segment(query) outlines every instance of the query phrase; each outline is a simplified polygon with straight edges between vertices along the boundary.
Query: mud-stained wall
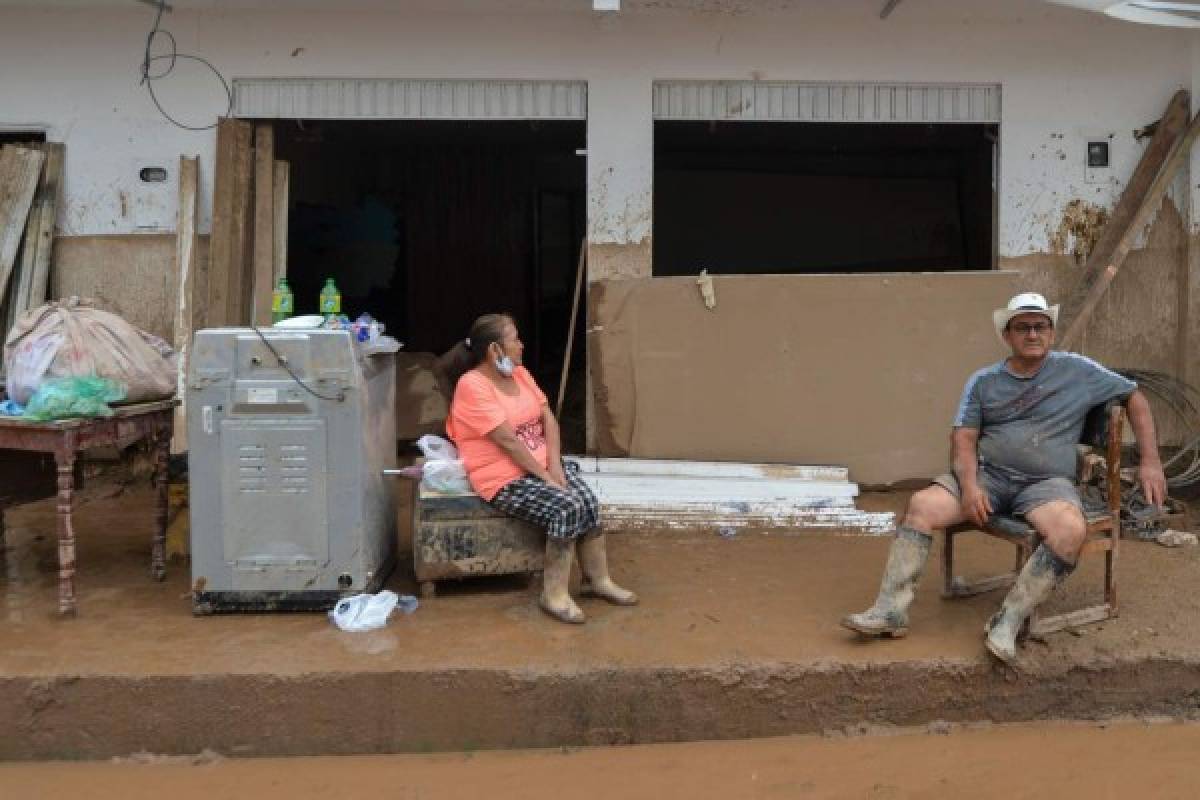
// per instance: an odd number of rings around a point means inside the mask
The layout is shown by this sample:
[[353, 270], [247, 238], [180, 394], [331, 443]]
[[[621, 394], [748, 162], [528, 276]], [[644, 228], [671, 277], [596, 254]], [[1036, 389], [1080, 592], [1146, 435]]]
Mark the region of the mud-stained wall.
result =
[[652, 273], [651, 262], [652, 189], [653, 179], [653, 132], [651, 84], [644, 75], [616, 73], [601, 81], [589, 81], [588, 108], [588, 280], [649, 277]]
[[[1189, 265], [1187, 225], [1174, 199], [1181, 194], [1173, 191], [1164, 201], [1142, 237], [1141, 245], [1130, 253], [1087, 324], [1078, 351], [1112, 367], [1157, 370], [1193, 380], [1198, 375], [1195, 348], [1188, 345], [1194, 335], [1181, 335], [1181, 325], [1191, 324], [1189, 306], [1199, 284], [1186, 278]], [[1041, 292], [1053, 302], [1065, 301], [1079, 281], [1088, 249], [1093, 245], [1107, 215], [1106, 211], [1069, 205], [1053, 240], [1060, 244], [1060, 252], [1001, 258], [1000, 267], [1019, 272], [1021, 289]], [[1171, 443], [1183, 436], [1176, 417], [1152, 397], [1160, 429], [1160, 442]]]
[[695, 278], [658, 278], [594, 283], [591, 288], [588, 344], [594, 391], [597, 445], [601, 455], [847, 465], [854, 480], [873, 485], [928, 478], [948, 467], [949, 427], [965, 381], [974, 370], [1001, 357], [1003, 350], [990, 325], [991, 312], [1015, 292], [1019, 276], [1010, 271], [948, 274], [736, 276], [714, 278], [716, 308], [707, 310]]
[[650, 238], [646, 238], [634, 244], [588, 243], [588, 281], [613, 280], [651, 277], [652, 244]]
[[[339, 4], [291, 3], [283, 16], [268, 2], [177, 7], [165, 23], [185, 51], [205, 55], [229, 78], [378, 76], [475, 80], [486, 78], [582, 80], [588, 83], [589, 240], [614, 247], [592, 272], [650, 275], [644, 247], [652, 233], [653, 155], [652, 86], [657, 80], [972, 82], [1002, 85], [1003, 116], [999, 146], [999, 251], [1008, 257], [1049, 250], [1039, 215], [1058, 216], [1073, 197], [1108, 206], [1142, 151], [1131, 132], [1155, 119], [1173, 92], [1193, 79], [1189, 32], [1123, 22], [1034, 0], [926, 0], [904, 4], [885, 21], [879, 19], [880, 0], [626, 0], [618, 14], [596, 14], [585, 0], [411, 0], [402, 4], [346, 0]], [[137, 3], [6, 3], [0, 34], [0, 74], [37, 76], [31, 80], [0, 82], [1, 126], [30, 127], [68, 145], [66, 188], [59, 227], [67, 234], [130, 233], [150, 225], [170, 229], [175, 199], [168, 185], [138, 181], [140, 165], [173, 166], [182, 152], [201, 156], [202, 186], [212, 186], [215, 139], [210, 131], [185, 131], [164, 119], [138, 82], [126, 79], [130, 54], [140, 53], [154, 10]], [[205, 71], [181, 68], [155, 86], [163, 106], [188, 125], [203, 127], [227, 109], [222, 86]], [[1090, 183], [1084, 173], [1086, 141], [1096, 136], [1111, 137], [1112, 175]], [[205, 231], [212, 200], [202, 195], [198, 213]]]
[[[171, 234], [134, 234], [129, 235], [61, 236], [55, 239], [51, 280], [51, 296], [57, 298], [76, 296], [96, 298], [102, 308], [119, 314], [138, 327], [172, 342], [177, 301], [177, 281], [175, 263], [175, 236]], [[199, 238], [196, 258], [200, 269], [208, 262], [208, 236]]]

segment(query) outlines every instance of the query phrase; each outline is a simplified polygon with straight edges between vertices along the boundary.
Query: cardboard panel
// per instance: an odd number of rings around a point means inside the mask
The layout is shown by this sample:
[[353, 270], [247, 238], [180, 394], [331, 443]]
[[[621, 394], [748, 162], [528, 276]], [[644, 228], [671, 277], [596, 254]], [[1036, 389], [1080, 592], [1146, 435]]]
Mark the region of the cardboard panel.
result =
[[972, 371], [1006, 355], [991, 327], [990, 313], [1019, 289], [1015, 272], [939, 273], [714, 277], [716, 308], [707, 310], [695, 278], [661, 278], [595, 282], [589, 286], [589, 353], [595, 405], [596, 444], [600, 454], [614, 456], [846, 465], [851, 479], [870, 486], [928, 478], [948, 468], [950, 423], [963, 386]]
[[401, 351], [395, 355], [396, 369], [396, 402], [395, 411], [397, 440], [412, 441], [425, 434], [445, 435], [445, 422], [448, 414], [449, 400], [443, 392], [435, 372], [437, 357], [431, 353], [412, 353]]
[[[102, 309], [119, 314], [136, 326], [170, 341], [174, 340], [178, 298], [175, 234], [130, 234], [74, 236], [56, 236], [52, 255], [50, 299], [60, 299], [74, 295], [96, 299]], [[195, 269], [198, 275], [208, 275], [209, 235], [196, 236], [195, 249]], [[207, 298], [198, 296], [195, 304], [201, 311], [207, 306]]]

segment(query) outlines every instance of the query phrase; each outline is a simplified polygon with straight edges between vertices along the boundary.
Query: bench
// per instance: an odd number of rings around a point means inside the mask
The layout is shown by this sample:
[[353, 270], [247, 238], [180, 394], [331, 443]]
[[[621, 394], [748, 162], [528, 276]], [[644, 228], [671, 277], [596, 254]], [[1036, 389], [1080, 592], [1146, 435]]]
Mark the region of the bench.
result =
[[419, 485], [414, 510], [413, 543], [414, 570], [422, 596], [427, 598], [436, 595], [436, 581], [491, 575], [538, 573], [543, 569], [545, 533], [533, 525], [502, 513], [473, 493], [449, 493], [433, 490]]

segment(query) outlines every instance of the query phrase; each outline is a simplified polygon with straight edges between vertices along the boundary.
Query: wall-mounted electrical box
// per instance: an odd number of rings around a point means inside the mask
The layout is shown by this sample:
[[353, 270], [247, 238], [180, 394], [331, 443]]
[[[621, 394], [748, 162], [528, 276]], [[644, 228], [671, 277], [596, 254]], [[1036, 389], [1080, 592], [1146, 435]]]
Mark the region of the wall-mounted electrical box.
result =
[[1112, 147], [1114, 134], [1109, 133], [1087, 136], [1085, 144], [1085, 183], [1108, 183], [1111, 179]]

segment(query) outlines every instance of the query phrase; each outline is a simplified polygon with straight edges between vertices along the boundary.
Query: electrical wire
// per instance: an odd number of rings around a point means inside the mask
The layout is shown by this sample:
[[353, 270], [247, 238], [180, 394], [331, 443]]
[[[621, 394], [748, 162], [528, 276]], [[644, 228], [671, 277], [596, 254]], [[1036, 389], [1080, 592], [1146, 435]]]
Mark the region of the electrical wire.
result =
[[[1200, 484], [1200, 435], [1193, 434], [1200, 429], [1200, 389], [1167, 373], [1152, 370], [1134, 369], [1117, 369], [1121, 375], [1136, 382], [1140, 388], [1157, 397], [1182, 423], [1185, 429], [1194, 435], [1164, 463], [1168, 487], [1177, 489]], [[1187, 466], [1178, 467], [1186, 462]]]
[[341, 388], [336, 396], [321, 394], [307, 384], [293, 371], [287, 361], [273, 346], [257, 326], [251, 325], [252, 330], [257, 334], [263, 343], [275, 358], [277, 362], [300, 387], [313, 396], [319, 399], [328, 401], [345, 402], [345, 390]]
[[[227, 106], [224, 116], [232, 116], [234, 97], [228, 82], [216, 67], [206, 59], [196, 55], [179, 53], [175, 37], [160, 25], [166, 6], [166, 0], [157, 0], [155, 17], [153, 25], [147, 36], [140, 70], [141, 78], [138, 85], [145, 85], [153, 104], [164, 118], [181, 129], [192, 131], [204, 131], [214, 129], [218, 123], [201, 126], [189, 125], [178, 121], [165, 110], [154, 90], [154, 82], [168, 77], [173, 71], [180, 60], [197, 62], [208, 68], [217, 78], [226, 94]], [[153, 46], [160, 36], [168, 43], [168, 51], [162, 55], [153, 55]], [[151, 74], [151, 65], [165, 60], [169, 64], [157, 74]]]

